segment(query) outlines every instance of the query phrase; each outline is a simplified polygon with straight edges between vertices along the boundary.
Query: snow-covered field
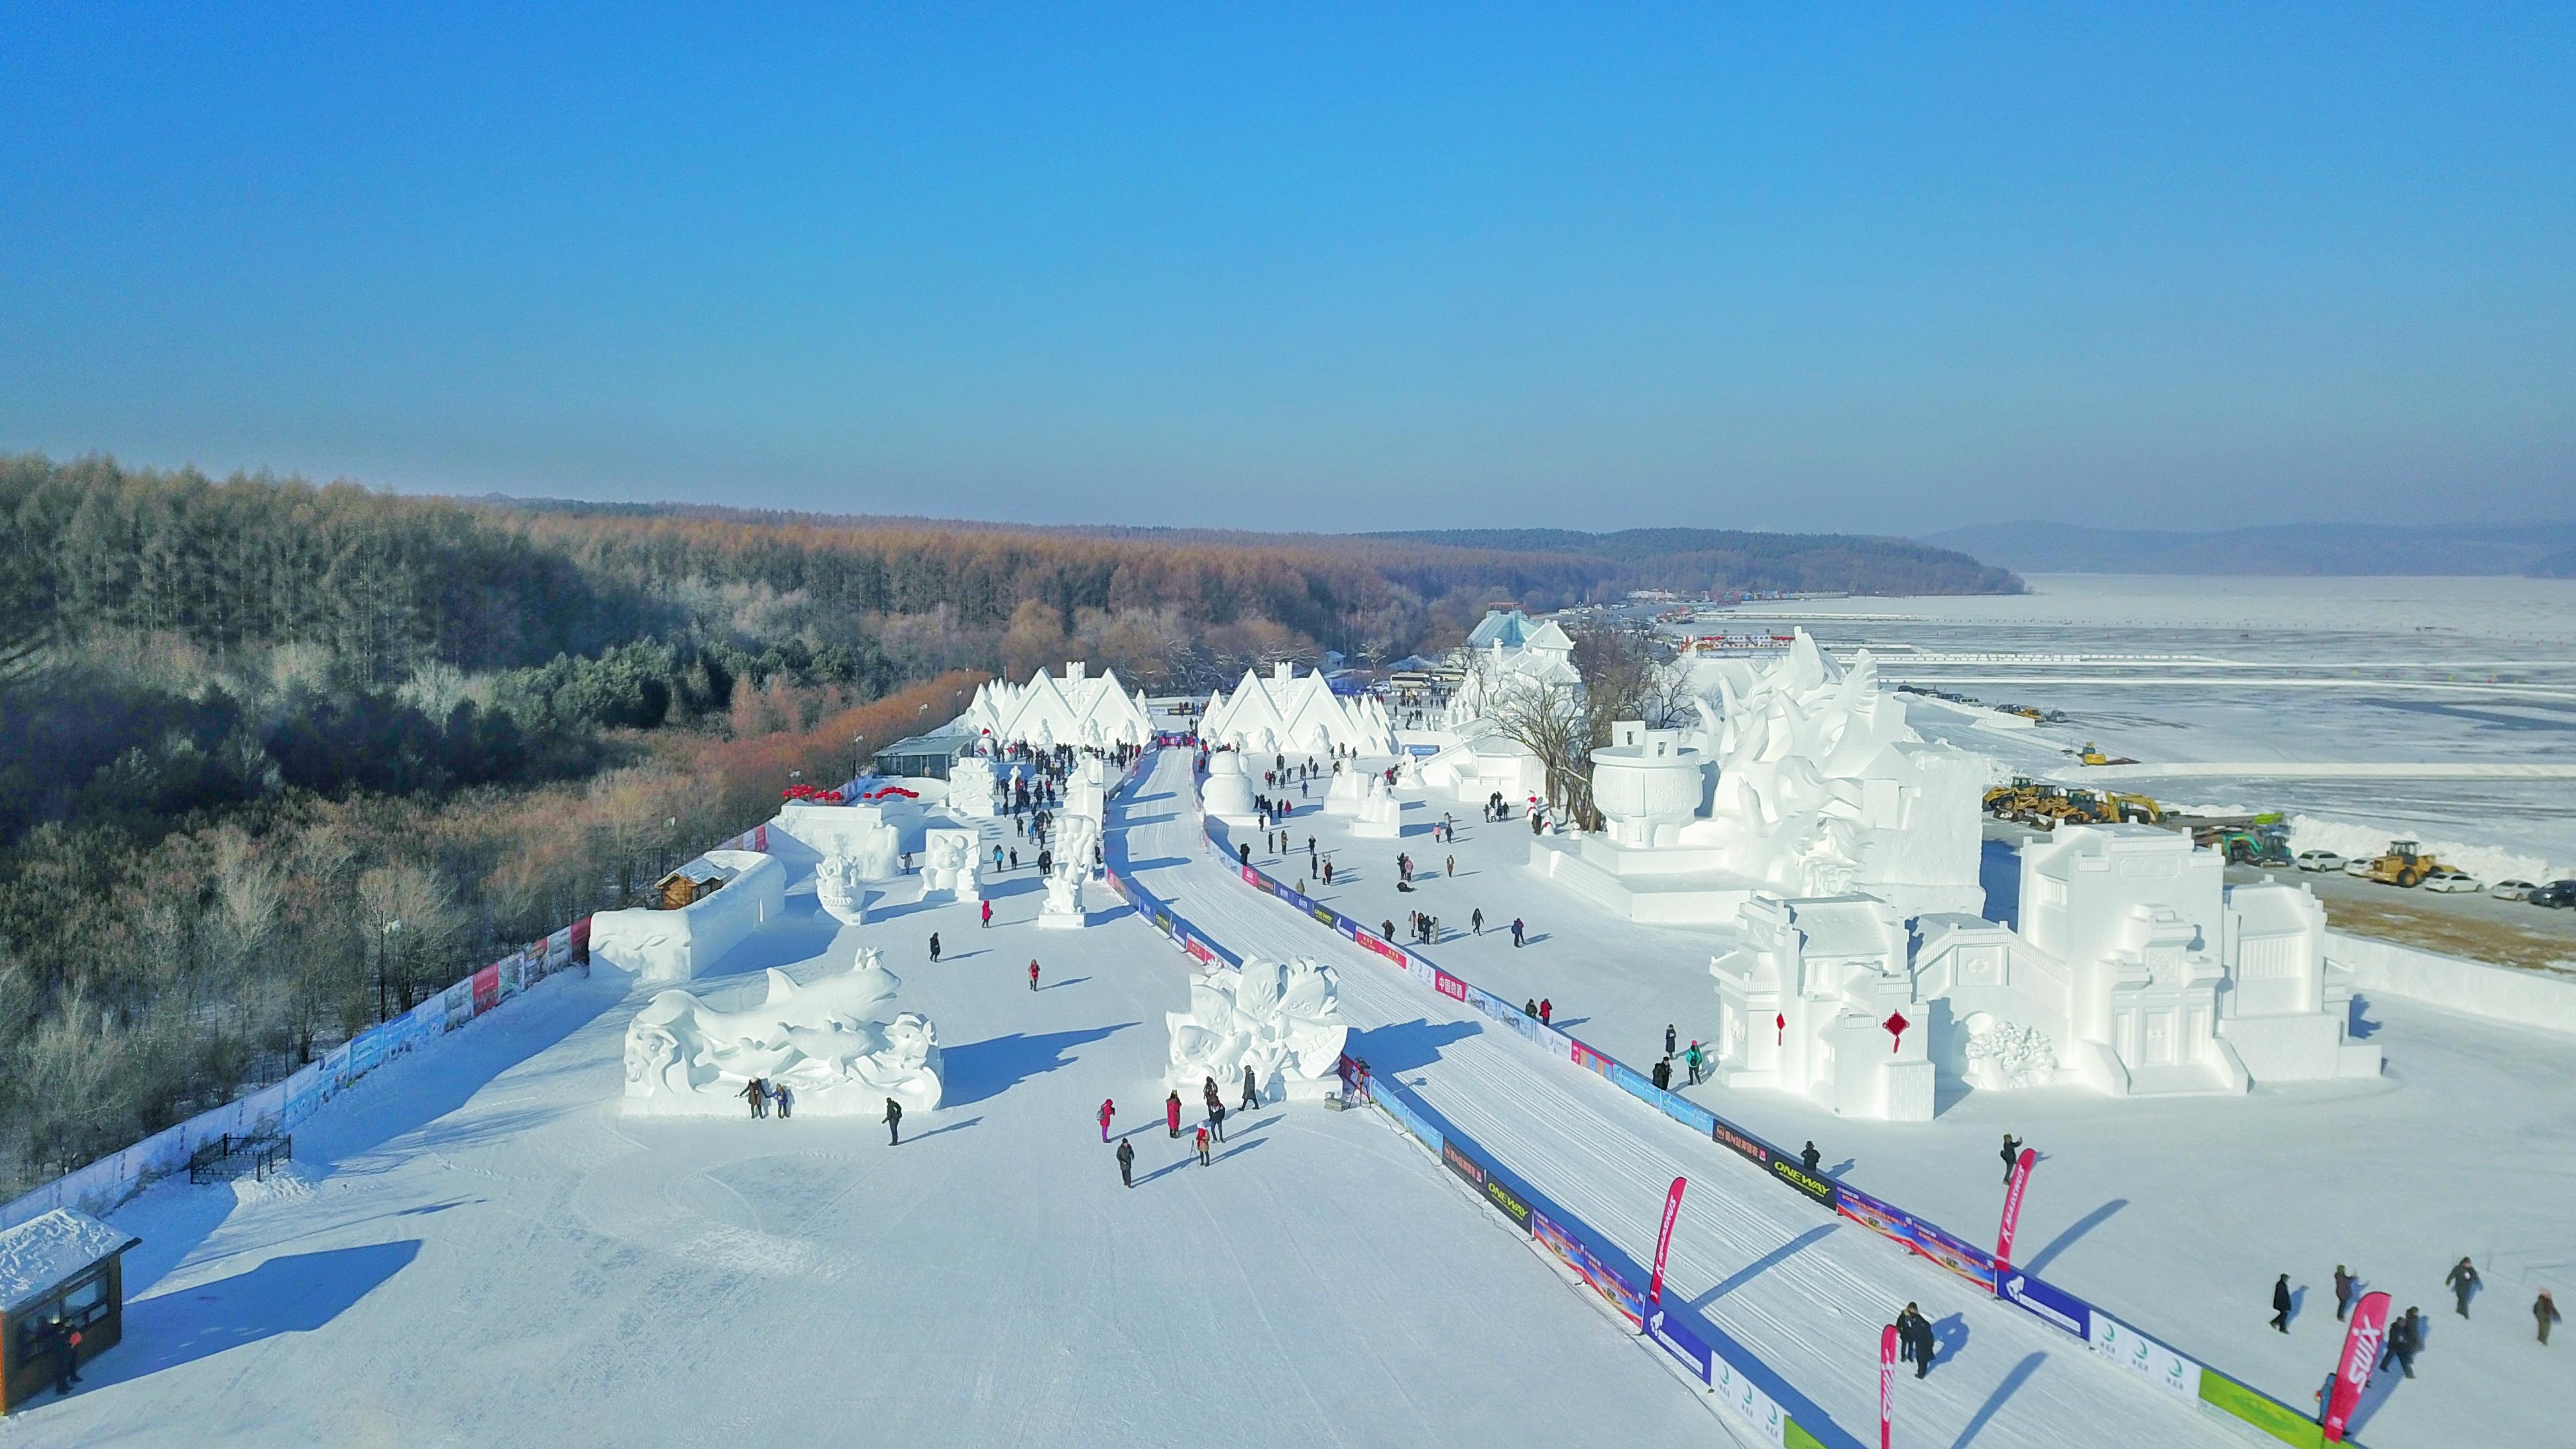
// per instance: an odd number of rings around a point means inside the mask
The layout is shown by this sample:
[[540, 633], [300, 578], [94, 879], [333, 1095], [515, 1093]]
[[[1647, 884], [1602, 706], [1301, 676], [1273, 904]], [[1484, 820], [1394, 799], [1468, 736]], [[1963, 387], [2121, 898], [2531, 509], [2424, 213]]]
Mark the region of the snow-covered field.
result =
[[[2305, 1406], [2332, 1367], [2342, 1328], [2332, 1318], [2331, 1273], [2339, 1263], [2436, 1319], [2414, 1381], [2377, 1384], [2360, 1438], [2373, 1445], [2440, 1445], [2457, 1442], [2550, 1443], [2576, 1407], [2576, 1363], [2535, 1343], [2528, 1307], [2536, 1290], [2576, 1288], [2576, 1227], [2563, 1208], [2576, 1194], [2576, 1039], [2462, 1016], [2402, 998], [2371, 997], [2357, 1027], [2387, 1053], [2380, 1081], [2259, 1088], [2248, 1097], [2115, 1102], [2078, 1089], [1942, 1095], [1940, 1115], [1928, 1125], [1850, 1121], [1786, 1093], [1701, 1086], [1684, 1094], [1778, 1143], [1815, 1142], [1843, 1178], [1975, 1239], [1992, 1233], [2001, 1195], [1998, 1141], [2009, 1130], [2043, 1151], [2020, 1231], [2030, 1267], [2286, 1402]], [[1411, 807], [1404, 841], [1352, 841], [1340, 820], [1312, 810], [1289, 821], [1293, 857], [1253, 856], [1291, 882], [1307, 875], [1303, 845], [1310, 833], [1335, 862], [1336, 886], [1312, 893], [1354, 917], [1402, 921], [1416, 908], [1439, 916], [1445, 939], [1424, 952], [1454, 973], [1512, 1000], [1547, 998], [1579, 1037], [1640, 1066], [1653, 1062], [1669, 1022], [1683, 1041], [1715, 1034], [1709, 935], [1613, 919], [1525, 868], [1530, 837], [1522, 824], [1482, 825], [1471, 806]], [[1972, 1332], [1955, 1368], [1995, 1389], [2017, 1353], [2046, 1353], [2048, 1373], [2096, 1369], [2058, 1341], [2022, 1348], [1936, 1282], [1926, 1290]], [[1707, 1145], [1613, 1089], [1568, 1070], [1572, 1090], [1598, 1086], [1606, 1111], [1676, 1154]], [[1368, 972], [1390, 1011], [1442, 1025], [1479, 1019], [1377, 966]], [[1896, 1250], [1846, 1225], [1798, 1252], [1846, 1251], [1862, 1280], [1893, 1285], [1900, 1266], [1868, 1267]], [[2490, 1285], [2466, 1323], [2453, 1318], [2440, 1278], [2461, 1254], [2474, 1254]], [[1285, 914], [1231, 879], [1184, 913]], [[2289, 1336], [2267, 1328], [2269, 1285], [2284, 1270], [2303, 1297]], [[1786, 1229], [1812, 1233], [1824, 1224], [1788, 1194], [1757, 1184]], [[1468, 1040], [1445, 1044], [1423, 1074], [1437, 1087], [1467, 1066]], [[1974, 1442], [1991, 1443], [2036, 1406], [2015, 1394]], [[1613, 1156], [1605, 1146], [1554, 1140], [1546, 1155], [1575, 1163]], [[1478, 1113], [1504, 1089], [1469, 1077], [1453, 1088]], [[1726, 1317], [1718, 1319], [1757, 1346], [1801, 1341]], [[1428, 825], [1445, 809], [1458, 822], [1456, 844], [1431, 844]], [[1397, 849], [1417, 859], [1416, 891], [1395, 892]], [[1516, 951], [1503, 927], [1517, 914], [1528, 922], [1532, 944]], [[2009, 878], [2013, 858], [1990, 843], [1990, 883]], [[1833, 1352], [1822, 1346], [1807, 1375], [1832, 1378]], [[1479, 907], [1488, 925], [1480, 938], [1466, 928]]]
[[[293, 1176], [236, 1188], [165, 1182], [114, 1216], [145, 1241], [128, 1259], [126, 1341], [91, 1365], [77, 1395], [9, 1417], [0, 1438], [26, 1445], [1237, 1445], [1725, 1442], [1697, 1390], [1494, 1222], [1427, 1155], [1373, 1114], [1273, 1108], [1233, 1122], [1216, 1165], [1202, 1170], [1160, 1127], [1163, 1012], [1186, 1006], [1186, 959], [1133, 919], [1074, 933], [1036, 931], [1034, 875], [1020, 874], [985, 932], [962, 907], [903, 908], [858, 929], [905, 979], [901, 1005], [932, 1014], [946, 1043], [947, 1102], [908, 1121], [900, 1149], [868, 1120], [621, 1121], [621, 1036], [641, 998], [613, 973], [558, 978], [426, 1051], [392, 1064], [297, 1128]], [[766, 965], [807, 973], [832, 930], [800, 892], [785, 922], [742, 945], [722, 968], [750, 992]], [[1091, 1116], [1110, 1096], [1139, 1151], [1137, 1187], [1124, 1190]], [[923, 943], [941, 930], [948, 960], [929, 966]], [[1030, 957], [1044, 961], [1045, 990], [1026, 989]]]
[[[1924, 732], [1987, 752], [2021, 773], [2083, 772], [2066, 752], [2089, 740], [2146, 764], [2197, 767], [2176, 775], [2136, 774], [2119, 785], [2188, 805], [2282, 809], [2378, 838], [2408, 834], [2445, 843], [2494, 875], [2544, 879], [2576, 872], [2576, 580], [2506, 578], [2202, 578], [2040, 575], [2025, 596], [1840, 600], [1747, 605], [1730, 616], [1783, 628], [1798, 623], [1838, 650], [1865, 645], [1880, 653], [1885, 676], [1997, 702], [2066, 711], [2069, 721], [2032, 730], [1999, 730], [1962, 711], [1922, 709], [1917, 720]], [[2410, 778], [2328, 773], [2338, 765], [2430, 763], [2477, 767], [2554, 766], [2548, 777]]]

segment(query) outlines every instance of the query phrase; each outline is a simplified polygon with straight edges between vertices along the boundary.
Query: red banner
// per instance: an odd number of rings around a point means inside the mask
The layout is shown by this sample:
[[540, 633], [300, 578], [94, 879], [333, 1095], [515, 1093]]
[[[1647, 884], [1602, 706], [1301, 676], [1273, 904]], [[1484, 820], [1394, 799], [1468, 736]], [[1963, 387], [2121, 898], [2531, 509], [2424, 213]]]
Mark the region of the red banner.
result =
[[1899, 1351], [1899, 1332], [1894, 1324], [1884, 1325], [1880, 1339], [1878, 1393], [1880, 1440], [1881, 1449], [1891, 1449], [1892, 1382]]
[[1650, 1281], [1648, 1299], [1649, 1305], [1659, 1305], [1671, 1237], [1686, 1184], [1686, 1179], [1677, 1176], [1671, 1183], [1664, 1209]]
[[500, 965], [496, 964], [479, 969], [470, 979], [472, 1011], [478, 1015], [495, 1007], [500, 1000]]
[[2343, 1443], [2348, 1423], [2358, 1404], [2385, 1346], [2390, 1297], [2385, 1291], [2364, 1294], [2352, 1310], [2343, 1353], [2322, 1422], [2323, 1438], [2330, 1443]]
[[2009, 1266], [2013, 1244], [2027, 1183], [2035, 1165], [2036, 1157], [2035, 1150], [2024, 1148], [2016, 1159], [2009, 1180], [2000, 1220], [1995, 1254], [1998, 1283]]

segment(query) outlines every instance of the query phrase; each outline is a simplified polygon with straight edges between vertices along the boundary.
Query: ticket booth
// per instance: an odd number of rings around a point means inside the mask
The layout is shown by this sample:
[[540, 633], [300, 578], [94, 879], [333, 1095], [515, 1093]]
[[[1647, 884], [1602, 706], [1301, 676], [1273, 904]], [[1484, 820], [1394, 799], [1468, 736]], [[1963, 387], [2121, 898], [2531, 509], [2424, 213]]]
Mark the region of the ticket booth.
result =
[[50, 1390], [56, 1375], [54, 1328], [58, 1324], [79, 1337], [75, 1361], [85, 1363], [120, 1341], [122, 1299], [121, 1256], [142, 1241], [76, 1209], [57, 1208], [0, 1233], [0, 1413], [12, 1412]]

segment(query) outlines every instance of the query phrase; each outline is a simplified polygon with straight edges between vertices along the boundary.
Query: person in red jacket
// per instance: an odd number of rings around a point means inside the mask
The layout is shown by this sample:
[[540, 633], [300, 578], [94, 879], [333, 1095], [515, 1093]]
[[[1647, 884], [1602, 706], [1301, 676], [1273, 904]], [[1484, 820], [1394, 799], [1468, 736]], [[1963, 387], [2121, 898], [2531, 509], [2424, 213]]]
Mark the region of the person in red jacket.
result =
[[1110, 1099], [1104, 1099], [1098, 1113], [1102, 1141], [1107, 1143], [1109, 1136], [1109, 1128], [1114, 1115], [1114, 1102]]
[[1552, 1001], [1543, 998], [1539, 1005], [1539, 1016], [1543, 1024], [1551, 1024], [1552, 1014]]
[[1181, 1102], [1176, 1088], [1167, 1096], [1166, 1112], [1168, 1135], [1177, 1140], [1181, 1113]]
[[1040, 973], [1040, 966], [1038, 960], [1032, 959], [1028, 967], [1029, 988], [1033, 991], [1037, 990]]
[[992, 905], [988, 898], [981, 903], [980, 910], [981, 924], [985, 929], [990, 927], [992, 916]]

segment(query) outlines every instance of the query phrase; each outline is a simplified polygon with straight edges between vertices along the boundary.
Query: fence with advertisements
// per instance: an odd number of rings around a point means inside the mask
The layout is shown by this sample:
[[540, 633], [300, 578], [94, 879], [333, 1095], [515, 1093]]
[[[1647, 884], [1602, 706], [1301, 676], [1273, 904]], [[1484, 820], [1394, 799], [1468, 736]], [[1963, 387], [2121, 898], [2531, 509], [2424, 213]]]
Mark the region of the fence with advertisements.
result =
[[262, 1087], [53, 1180], [0, 1207], [0, 1228], [12, 1227], [60, 1206], [103, 1214], [164, 1175], [185, 1170], [190, 1158], [203, 1144], [229, 1134], [236, 1137], [287, 1131], [377, 1067], [422, 1043], [464, 1025], [566, 967], [587, 964], [588, 917], [471, 974], [466, 979], [344, 1042], [279, 1082]]
[[[1315, 901], [1245, 862], [1233, 867], [1244, 884], [1281, 901], [1358, 944], [1426, 987], [1512, 1030], [1551, 1057], [1599, 1075], [1674, 1120], [1752, 1162], [1769, 1178], [1828, 1211], [1862, 1226], [2082, 1342], [2095, 1354], [2171, 1392], [2291, 1444], [2319, 1445], [2322, 1433], [2317, 1420], [2205, 1365], [2020, 1268], [1998, 1264], [1993, 1254], [1909, 1211], [1805, 1168], [1801, 1158], [1667, 1090], [1611, 1056], [1439, 967], [1417, 949], [1396, 943], [1389, 928], [1369, 926]], [[1222, 836], [1207, 829], [1206, 839], [1220, 854], [1231, 855]]]

